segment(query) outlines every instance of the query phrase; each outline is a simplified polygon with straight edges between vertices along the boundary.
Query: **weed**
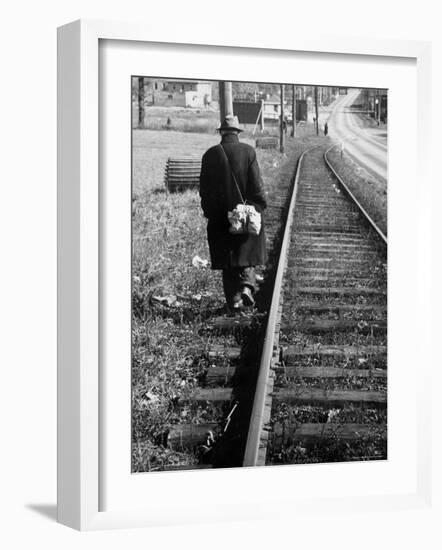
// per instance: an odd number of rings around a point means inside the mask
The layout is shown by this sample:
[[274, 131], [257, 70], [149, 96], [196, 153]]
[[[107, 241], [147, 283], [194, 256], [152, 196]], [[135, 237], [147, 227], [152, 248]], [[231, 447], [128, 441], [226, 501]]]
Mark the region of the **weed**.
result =
[[387, 235], [387, 185], [373, 177], [370, 173], [360, 167], [347, 155], [341, 156], [339, 152], [333, 149], [327, 155], [333, 167], [382, 231]]

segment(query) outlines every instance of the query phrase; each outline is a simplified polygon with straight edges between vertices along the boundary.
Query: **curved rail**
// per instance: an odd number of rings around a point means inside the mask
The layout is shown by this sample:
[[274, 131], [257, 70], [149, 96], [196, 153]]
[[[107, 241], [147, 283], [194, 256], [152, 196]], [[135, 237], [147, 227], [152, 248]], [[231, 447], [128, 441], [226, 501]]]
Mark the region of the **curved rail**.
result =
[[331, 149], [337, 147], [337, 145], [333, 145], [325, 151], [324, 156], [324, 160], [328, 167], [345, 191], [355, 204], [363, 215], [367, 220], [383, 241], [387, 246], [387, 238], [380, 228], [376, 224], [351, 191], [333, 167], [328, 159], [327, 155]]
[[280, 253], [272, 296], [271, 306], [268, 319], [255, 394], [245, 452], [242, 466], [256, 466], [259, 456], [260, 442], [264, 425], [264, 419], [266, 408], [266, 399], [269, 392], [268, 384], [272, 360], [274, 352], [275, 334], [275, 328], [280, 312], [279, 308], [283, 281], [283, 276], [287, 260], [287, 254], [291, 236], [291, 228], [293, 224], [295, 205], [299, 179], [301, 164], [306, 153], [318, 146], [307, 148], [301, 155], [297, 165], [293, 189], [288, 212]]

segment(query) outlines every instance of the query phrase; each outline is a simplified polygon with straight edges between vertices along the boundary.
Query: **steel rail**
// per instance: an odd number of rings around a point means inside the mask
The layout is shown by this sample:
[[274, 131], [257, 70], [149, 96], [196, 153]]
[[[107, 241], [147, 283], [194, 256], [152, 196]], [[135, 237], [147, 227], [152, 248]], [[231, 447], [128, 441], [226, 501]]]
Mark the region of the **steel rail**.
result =
[[267, 394], [267, 386], [274, 352], [275, 332], [278, 318], [284, 273], [288, 258], [288, 250], [291, 238], [291, 229], [293, 224], [297, 190], [302, 162], [306, 153], [320, 146], [313, 146], [302, 152], [297, 164], [295, 178], [280, 252], [270, 308], [261, 358], [258, 377], [244, 456], [243, 466], [256, 466], [259, 456], [260, 442], [263, 428]]
[[326, 164], [345, 191], [358, 208], [363, 215], [378, 234], [387, 246], [387, 238], [382, 231], [373, 220], [345, 183], [333, 167], [331, 163], [328, 159], [327, 154], [334, 148], [338, 145], [334, 144], [325, 151], [324, 156], [324, 160]]

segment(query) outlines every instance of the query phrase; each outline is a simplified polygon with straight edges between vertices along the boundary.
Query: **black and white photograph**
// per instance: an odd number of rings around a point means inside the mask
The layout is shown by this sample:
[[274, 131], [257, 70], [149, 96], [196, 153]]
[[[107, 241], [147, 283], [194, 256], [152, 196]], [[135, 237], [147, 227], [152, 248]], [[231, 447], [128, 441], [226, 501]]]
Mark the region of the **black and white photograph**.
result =
[[2, 160], [2, 312], [3, 421], [2, 546], [7, 550], [97, 549], [220, 550], [305, 550], [440, 549], [441, 545], [442, 478], [440, 474], [442, 409], [439, 405], [442, 274], [442, 187], [439, 183], [441, 110], [436, 103], [442, 86], [442, 40], [436, 2], [365, 4], [345, 0], [306, 2], [182, 2], [26, 1], [7, 4], [3, 12]]
[[314, 84], [210, 81], [160, 77], [132, 76], [132, 472], [387, 460], [387, 192], [388, 90]]

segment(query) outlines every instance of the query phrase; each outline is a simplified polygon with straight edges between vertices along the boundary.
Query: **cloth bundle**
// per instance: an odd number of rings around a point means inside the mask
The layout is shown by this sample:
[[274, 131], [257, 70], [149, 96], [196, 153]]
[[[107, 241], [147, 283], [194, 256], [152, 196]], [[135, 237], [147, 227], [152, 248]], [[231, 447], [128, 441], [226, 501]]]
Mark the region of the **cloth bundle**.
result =
[[259, 235], [261, 228], [261, 214], [257, 211], [253, 205], [243, 204], [238, 204], [233, 210], [228, 212], [228, 219], [230, 223], [229, 232], [233, 234], [244, 234]]
[[220, 145], [221, 149], [230, 167], [232, 177], [242, 203], [237, 205], [232, 211], [228, 211], [227, 215], [229, 223], [230, 223], [229, 232], [233, 234], [244, 234], [259, 235], [261, 228], [261, 214], [257, 211], [253, 205], [248, 205], [243, 197], [235, 175], [232, 168], [231, 168], [229, 159], [221, 143]]

